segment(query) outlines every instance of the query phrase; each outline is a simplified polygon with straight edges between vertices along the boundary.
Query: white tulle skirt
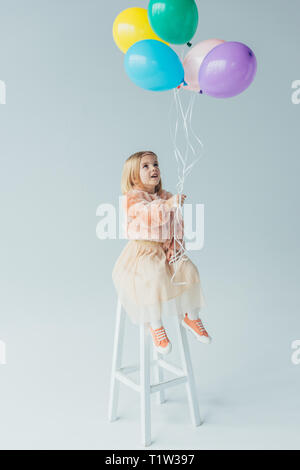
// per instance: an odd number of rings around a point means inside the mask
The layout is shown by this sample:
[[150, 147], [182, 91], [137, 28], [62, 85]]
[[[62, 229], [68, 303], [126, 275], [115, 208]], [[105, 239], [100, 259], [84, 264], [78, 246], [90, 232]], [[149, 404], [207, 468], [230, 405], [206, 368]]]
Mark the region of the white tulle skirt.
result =
[[[186, 260], [180, 260], [177, 264], [176, 275], [171, 283], [171, 279], [174, 273], [174, 264], [169, 264], [161, 242], [142, 240], [130, 240], [123, 249], [113, 268], [112, 277], [118, 296], [125, 310], [134, 324], [138, 324], [161, 320], [163, 315], [182, 315], [189, 312], [202, 309], [205, 303], [198, 270], [194, 263], [185, 255]], [[186, 282], [182, 285], [173, 284], [173, 282]]]

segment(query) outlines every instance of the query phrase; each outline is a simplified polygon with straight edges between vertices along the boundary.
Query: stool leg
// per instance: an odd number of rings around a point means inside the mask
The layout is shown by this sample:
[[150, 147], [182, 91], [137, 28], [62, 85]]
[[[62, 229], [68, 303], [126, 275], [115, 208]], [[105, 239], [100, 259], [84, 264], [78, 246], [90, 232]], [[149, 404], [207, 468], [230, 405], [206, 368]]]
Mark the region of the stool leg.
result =
[[187, 336], [185, 330], [181, 324], [181, 317], [178, 316], [176, 320], [178, 332], [180, 351], [182, 361], [184, 370], [188, 380], [186, 384], [186, 388], [187, 392], [190, 411], [192, 421], [195, 426], [199, 426], [201, 423], [201, 419], [198, 406], [197, 396], [195, 383], [191, 360], [188, 342]]
[[[160, 364], [156, 363], [154, 365], [154, 375], [155, 383], [159, 383], [163, 381], [163, 369], [158, 365]], [[162, 404], [166, 401], [165, 397], [165, 393], [163, 389], [162, 390], [156, 393], [156, 399], [158, 404]], [[153, 357], [154, 361], [156, 361], [160, 358], [160, 354], [159, 353], [155, 348], [153, 345]]]
[[125, 319], [125, 315], [122, 311], [122, 306], [120, 301], [118, 298], [117, 309], [117, 316], [116, 321], [114, 342], [113, 351], [113, 355], [111, 377], [110, 391], [109, 402], [109, 421], [113, 421], [117, 419], [117, 408], [119, 393], [119, 387], [120, 383], [115, 377], [115, 373], [121, 366], [121, 359], [123, 344], [124, 333]]
[[147, 330], [145, 324], [140, 326], [140, 384], [141, 406], [141, 421], [142, 443], [145, 447], [151, 444], [151, 419], [150, 374], [150, 366], [149, 343], [149, 335]]

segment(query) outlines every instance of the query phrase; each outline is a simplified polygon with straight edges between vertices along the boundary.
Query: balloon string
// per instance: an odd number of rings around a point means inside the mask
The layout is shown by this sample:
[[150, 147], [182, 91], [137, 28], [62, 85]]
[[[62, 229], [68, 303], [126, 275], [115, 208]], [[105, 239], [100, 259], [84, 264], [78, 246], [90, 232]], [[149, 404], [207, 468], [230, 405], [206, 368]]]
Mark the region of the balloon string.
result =
[[[198, 145], [203, 149], [203, 144], [200, 139], [195, 133], [192, 127], [192, 117], [196, 94], [191, 94], [187, 108], [184, 110], [181, 97], [182, 87], [178, 89], [174, 89], [173, 94], [174, 102], [172, 99], [170, 113], [175, 105], [176, 116], [174, 130], [172, 130], [171, 119], [172, 115], [169, 118], [171, 138], [172, 139], [174, 155], [176, 160], [178, 180], [177, 185], [177, 191], [181, 197], [183, 190], [185, 179], [190, 173], [192, 169], [202, 156], [197, 154], [195, 147], [192, 143], [192, 137]], [[169, 265], [174, 263], [174, 272], [170, 281], [175, 285], [186, 285], [188, 282], [174, 282], [173, 280], [178, 270], [179, 262], [189, 260], [185, 254], [186, 251], [183, 240], [177, 238], [175, 218], [180, 225], [182, 218], [182, 207], [178, 200], [173, 221], [173, 231], [174, 247], [173, 254], [169, 261]], [[181, 152], [178, 141], [179, 139], [178, 133], [179, 129], [179, 123], [183, 129], [185, 138], [184, 153]], [[190, 163], [189, 160], [191, 154], [194, 159]], [[184, 51], [182, 51], [181, 59], [182, 61]]]

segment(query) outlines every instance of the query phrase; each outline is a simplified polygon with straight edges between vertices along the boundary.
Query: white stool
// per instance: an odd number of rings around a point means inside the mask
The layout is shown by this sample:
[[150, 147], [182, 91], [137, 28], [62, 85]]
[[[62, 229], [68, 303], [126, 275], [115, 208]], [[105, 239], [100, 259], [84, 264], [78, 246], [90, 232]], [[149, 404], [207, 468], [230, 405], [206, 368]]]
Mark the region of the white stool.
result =
[[[201, 424], [201, 420], [198, 407], [195, 384], [186, 332], [180, 322], [180, 318], [176, 315], [173, 315], [177, 325], [180, 351], [182, 362], [182, 369], [175, 366], [168, 362], [153, 348], [153, 361], [150, 362], [154, 365], [155, 379], [156, 384], [150, 385], [150, 364], [149, 343], [150, 335], [147, 325], [140, 325], [140, 366], [135, 366], [121, 367], [121, 361], [126, 313], [123, 309], [120, 300], [118, 299], [113, 355], [109, 407], [109, 421], [113, 421], [117, 419], [117, 410], [120, 381], [140, 393], [142, 445], [147, 446], [151, 444], [151, 416], [150, 403], [151, 393], [157, 393], [157, 402], [162, 404], [165, 400], [164, 393], [164, 389], [173, 386], [185, 383], [191, 416], [193, 424], [197, 426]], [[175, 378], [167, 381], [163, 381], [163, 368], [178, 376]], [[140, 384], [136, 383], [126, 374], [140, 370]]]

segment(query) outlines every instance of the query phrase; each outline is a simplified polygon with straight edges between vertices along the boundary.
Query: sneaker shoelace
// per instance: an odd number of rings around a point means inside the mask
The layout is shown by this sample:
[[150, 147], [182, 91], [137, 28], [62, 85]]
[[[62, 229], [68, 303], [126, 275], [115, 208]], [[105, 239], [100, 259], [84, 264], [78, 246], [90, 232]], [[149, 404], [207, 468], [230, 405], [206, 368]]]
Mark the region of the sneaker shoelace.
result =
[[154, 330], [155, 337], [158, 341], [162, 341], [163, 339], [167, 339], [166, 331], [165, 331], [164, 327], [161, 327], [161, 328]]
[[195, 324], [200, 330], [200, 334], [208, 335], [207, 334], [207, 333], [204, 327], [200, 318], [196, 320], [194, 320]]

